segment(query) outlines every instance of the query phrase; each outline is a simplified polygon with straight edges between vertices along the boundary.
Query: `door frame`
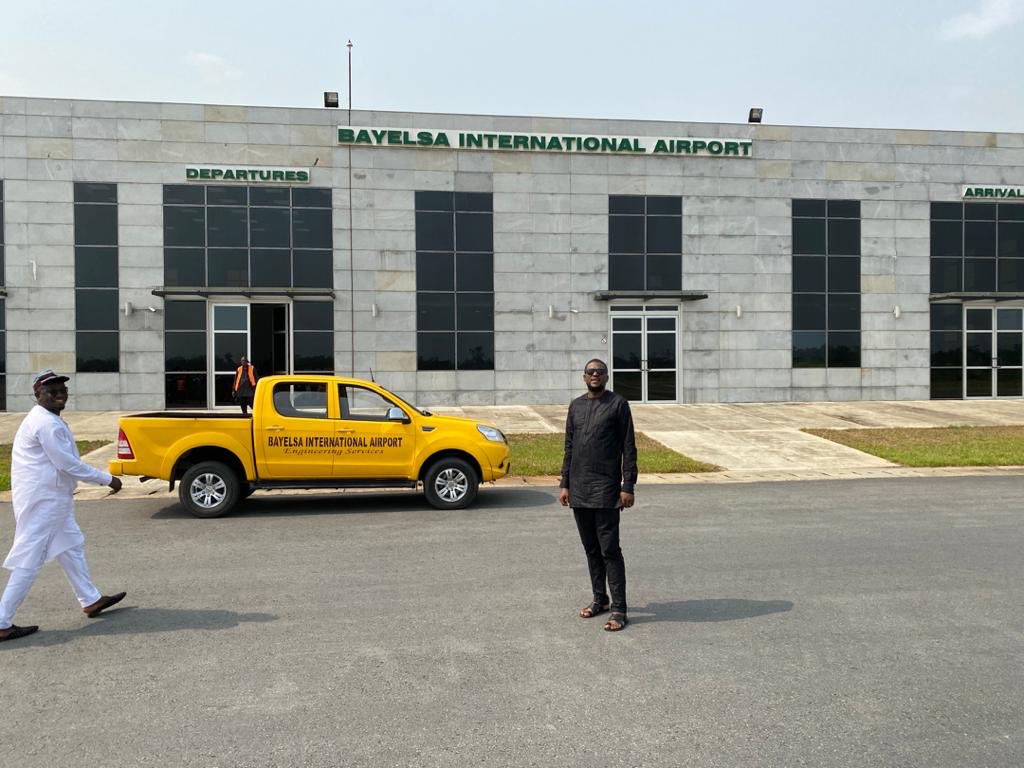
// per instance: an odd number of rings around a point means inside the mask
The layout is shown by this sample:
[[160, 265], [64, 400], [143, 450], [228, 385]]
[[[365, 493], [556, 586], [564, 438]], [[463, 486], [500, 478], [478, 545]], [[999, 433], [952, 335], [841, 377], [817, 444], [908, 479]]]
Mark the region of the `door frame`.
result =
[[[608, 314], [609, 363], [609, 386], [614, 392], [615, 363], [615, 337], [614, 320], [619, 318], [640, 319], [641, 353], [641, 398], [638, 403], [680, 403], [680, 370], [681, 353], [680, 310], [678, 305], [668, 305], [657, 303], [650, 305], [645, 303], [640, 305], [628, 304], [610, 306]], [[675, 398], [671, 400], [650, 400], [648, 376], [651, 372], [648, 360], [648, 319], [659, 319], [670, 318], [674, 321], [674, 328], [671, 332], [674, 336], [673, 348], [675, 357], [674, 378]], [[666, 335], [668, 331], [653, 331], [660, 335]], [[625, 369], [631, 373], [636, 369]], [[658, 368], [663, 372], [670, 369]]]
[[253, 299], [249, 298], [240, 301], [237, 297], [226, 296], [222, 298], [212, 297], [207, 298], [207, 330], [206, 334], [207, 356], [207, 409], [226, 409], [238, 407], [234, 405], [216, 405], [216, 375], [228, 373], [216, 370], [215, 347], [215, 336], [217, 332], [215, 325], [216, 306], [244, 306], [246, 310], [246, 328], [244, 332], [246, 336], [245, 351], [246, 358], [252, 359], [252, 326], [251, 307], [255, 304], [272, 304], [285, 306], [287, 323], [285, 358], [287, 375], [294, 373], [294, 337], [293, 302], [289, 297], [279, 296]]
[[[1024, 379], [1024, 359], [1021, 366], [1003, 366], [998, 364], [998, 336], [999, 332], [998, 321], [998, 310], [1013, 309], [1020, 310], [1024, 319], [1024, 302], [1007, 302], [982, 301], [963, 304], [962, 325], [962, 370], [963, 374], [962, 395], [963, 400], [990, 400], [994, 399], [1011, 400], [1021, 400], [1024, 393], [1012, 395], [999, 395], [998, 385], [999, 385], [998, 373], [1003, 368], [1020, 370]], [[968, 339], [971, 334], [976, 336], [988, 334], [991, 341], [991, 365], [987, 367], [991, 372], [989, 395], [968, 395], [968, 370], [984, 370], [986, 366], [974, 365], [969, 367], [967, 363]], [[986, 331], [969, 330], [967, 318], [970, 311], [988, 311], [991, 317], [990, 328]], [[1021, 329], [1009, 329], [1019, 332], [1024, 346], [1024, 323]]]

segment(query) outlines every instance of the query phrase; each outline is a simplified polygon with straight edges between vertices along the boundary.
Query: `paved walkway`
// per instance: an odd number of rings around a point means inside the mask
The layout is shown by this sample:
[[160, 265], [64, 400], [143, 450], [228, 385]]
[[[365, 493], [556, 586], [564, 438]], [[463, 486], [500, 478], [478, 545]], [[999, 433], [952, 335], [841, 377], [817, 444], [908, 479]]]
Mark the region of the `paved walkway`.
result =
[[[800, 431], [805, 428], [836, 429], [880, 427], [915, 427], [1024, 425], [1024, 400], [983, 401], [919, 401], [879, 402], [633, 405], [636, 428], [667, 446], [694, 459], [722, 467], [720, 472], [683, 474], [643, 475], [640, 483], [709, 483], [910, 476], [1024, 474], [1024, 467], [905, 468]], [[564, 405], [535, 406], [449, 407], [432, 409], [437, 413], [460, 415], [496, 423], [505, 433], [562, 433], [566, 409]], [[114, 440], [117, 434], [118, 412], [68, 412], [64, 415], [79, 440]], [[159, 480], [141, 484], [134, 478], [127, 478], [125, 489], [117, 498], [166, 494], [166, 484]], [[10, 442], [24, 414], [0, 413], [0, 442]], [[117, 449], [113, 443], [87, 456], [88, 462], [104, 468]], [[558, 481], [552, 477], [504, 479], [501, 484], [551, 485]], [[80, 498], [101, 498], [107, 490], [83, 485], [79, 492]]]

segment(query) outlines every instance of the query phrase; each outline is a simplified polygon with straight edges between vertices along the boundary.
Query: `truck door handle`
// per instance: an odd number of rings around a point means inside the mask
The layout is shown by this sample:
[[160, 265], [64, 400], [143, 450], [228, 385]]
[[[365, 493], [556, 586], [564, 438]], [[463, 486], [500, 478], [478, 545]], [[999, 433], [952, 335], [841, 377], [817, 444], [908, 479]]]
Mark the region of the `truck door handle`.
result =
[[351, 433], [356, 431], [355, 429], [347, 428], [337, 428], [335, 433]]
[[267, 431], [282, 431], [285, 427], [278, 425], [270, 425], [263, 428]]

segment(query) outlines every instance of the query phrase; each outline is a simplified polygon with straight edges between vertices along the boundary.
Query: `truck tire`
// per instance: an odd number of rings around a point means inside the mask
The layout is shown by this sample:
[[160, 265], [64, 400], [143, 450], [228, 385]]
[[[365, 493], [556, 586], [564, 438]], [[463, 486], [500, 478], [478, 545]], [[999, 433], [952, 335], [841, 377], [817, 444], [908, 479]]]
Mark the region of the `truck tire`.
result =
[[439, 459], [430, 466], [424, 477], [424, 493], [428, 503], [436, 509], [451, 510], [465, 508], [473, 502], [477, 494], [479, 484], [475, 470], [464, 460], [453, 457]]
[[187, 470], [182, 478], [179, 489], [179, 498], [182, 505], [193, 515], [200, 518], [215, 518], [224, 515], [234, 507], [239, 498], [240, 483], [237, 474], [225, 464], [214, 461], [205, 461], [192, 466]]

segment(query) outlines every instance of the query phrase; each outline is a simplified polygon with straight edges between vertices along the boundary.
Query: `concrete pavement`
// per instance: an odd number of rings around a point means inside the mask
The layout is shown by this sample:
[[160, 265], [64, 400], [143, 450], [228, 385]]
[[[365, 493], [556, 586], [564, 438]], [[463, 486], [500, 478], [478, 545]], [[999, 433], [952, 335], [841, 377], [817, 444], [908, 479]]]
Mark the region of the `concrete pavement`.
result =
[[[864, 401], [852, 402], [632, 405], [637, 429], [684, 455], [723, 468], [720, 472], [642, 476], [641, 483], [712, 483], [907, 476], [1024, 474], [1022, 467], [905, 468], [800, 431], [806, 428], [835, 429], [886, 427], [999, 426], [1024, 424], [1024, 400], [988, 400], [980, 401]], [[434, 413], [463, 416], [493, 422], [508, 434], [563, 432], [566, 409], [565, 405], [432, 407]], [[116, 451], [117, 420], [124, 412], [77, 412], [69, 409], [64, 416], [79, 439], [113, 441], [86, 458], [92, 465], [105, 467]], [[167, 494], [165, 483], [153, 481], [142, 485], [130, 477], [120, 498]], [[0, 442], [10, 442], [24, 414], [0, 413]], [[551, 485], [555, 478], [507, 478], [502, 484]], [[107, 490], [82, 486], [78, 494], [83, 498], [100, 498]]]

